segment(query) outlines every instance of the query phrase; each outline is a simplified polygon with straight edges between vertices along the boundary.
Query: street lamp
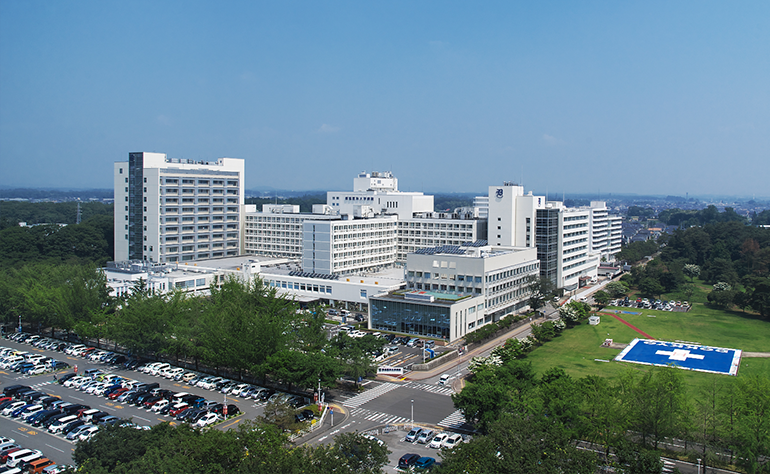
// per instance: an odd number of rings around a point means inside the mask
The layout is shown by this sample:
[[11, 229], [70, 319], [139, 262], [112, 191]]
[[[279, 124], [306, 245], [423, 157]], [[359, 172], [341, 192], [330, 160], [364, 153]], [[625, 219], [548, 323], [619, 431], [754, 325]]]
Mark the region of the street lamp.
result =
[[699, 457], [697, 460], [698, 465], [697, 466], [697, 474], [700, 474], [701, 472], [701, 460]]
[[413, 430], [414, 426], [414, 401], [412, 398], [411, 403], [411, 427]]

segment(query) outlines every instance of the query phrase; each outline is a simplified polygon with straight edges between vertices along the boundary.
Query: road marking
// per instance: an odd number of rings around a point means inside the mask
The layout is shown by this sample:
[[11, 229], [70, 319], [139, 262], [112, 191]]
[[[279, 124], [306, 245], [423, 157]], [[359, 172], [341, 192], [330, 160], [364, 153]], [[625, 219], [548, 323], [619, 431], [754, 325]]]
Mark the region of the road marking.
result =
[[240, 422], [242, 418], [240, 418], [226, 425], [223, 425], [222, 428], [226, 428], [236, 423]]
[[329, 437], [326, 435], [318, 439], [319, 443], [320, 442], [326, 439], [327, 438]]
[[61, 452], [63, 453], [66, 452], [62, 450], [49, 444], [47, 444], [45, 445], [51, 448]]
[[80, 401], [84, 401], [84, 399], [78, 397], [72, 396], [70, 397], [72, 398]]
[[145, 418], [138, 416], [135, 417], [142, 420], [143, 420], [149, 423], [152, 421]]

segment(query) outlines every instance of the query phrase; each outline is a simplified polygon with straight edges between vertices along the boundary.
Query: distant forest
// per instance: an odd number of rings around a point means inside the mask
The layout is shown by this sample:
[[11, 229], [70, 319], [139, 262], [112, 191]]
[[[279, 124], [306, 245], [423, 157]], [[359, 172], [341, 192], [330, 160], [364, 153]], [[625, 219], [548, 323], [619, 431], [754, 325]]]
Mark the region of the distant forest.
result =
[[[12, 226], [16, 226], [21, 222], [25, 222], [29, 225], [38, 224], [75, 224], [77, 216], [77, 202], [73, 201], [56, 203], [52, 202], [0, 201], [0, 230]], [[99, 202], [81, 202], [81, 222], [95, 216], [102, 215], [113, 216], [113, 205]]]
[[95, 189], [73, 190], [42, 189], [30, 188], [7, 188], [5, 189], [0, 189], [0, 198], [8, 199], [55, 200], [60, 200], [79, 199], [83, 200], [96, 199], [112, 199], [114, 195], [113, 189]]

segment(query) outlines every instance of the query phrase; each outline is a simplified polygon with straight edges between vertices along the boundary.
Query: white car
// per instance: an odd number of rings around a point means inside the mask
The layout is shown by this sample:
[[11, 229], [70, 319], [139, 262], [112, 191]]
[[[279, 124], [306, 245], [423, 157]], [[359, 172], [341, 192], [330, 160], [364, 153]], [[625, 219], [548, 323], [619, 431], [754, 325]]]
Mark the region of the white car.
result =
[[72, 388], [75, 387], [75, 384], [85, 379], [85, 378], [81, 376], [77, 376], [69, 379], [65, 381], [63, 385], [68, 388]]
[[151, 407], [151, 411], [157, 413], [162, 409], [166, 407], [170, 403], [169, 401], [164, 399], [165, 400], [161, 400], [156, 403]]
[[208, 413], [198, 420], [194, 425], [198, 427], [204, 427], [213, 424], [219, 420], [219, 415], [215, 413]]
[[170, 379], [174, 378], [178, 375], [180, 375], [185, 372], [183, 368], [177, 368], [179, 367], [175, 368], [172, 368], [166, 371], [164, 375], [164, 377]]
[[11, 404], [4, 409], [3, 408], [2, 415], [5, 416], [9, 416], [12, 412], [21, 407], [26, 405], [27, 403], [22, 401], [18, 401]]
[[162, 370], [167, 369], [171, 367], [170, 364], [164, 363], [161, 364], [150, 368], [147, 373], [154, 376], [158, 376]]
[[433, 438], [433, 440], [429, 443], [428, 447], [436, 449], [440, 449], [443, 444], [443, 442], [448, 438], [448, 434], [441, 433], [437, 435]]
[[29, 418], [29, 417], [42, 410], [43, 410], [43, 406], [41, 405], [34, 405], [29, 407], [28, 407], [21, 413], [20, 418], [25, 420]]
[[462, 436], [459, 434], [453, 434], [448, 436], [443, 442], [441, 448], [443, 449], [450, 449], [459, 445], [462, 441]]
[[92, 426], [80, 432], [79, 437], [78, 435], [79, 440], [84, 441], [88, 440], [89, 439], [98, 431], [98, 427], [94, 426]]
[[32, 368], [32, 369], [28, 371], [28, 375], [40, 375], [45, 373], [49, 371], [51, 369], [50, 368], [43, 365], [37, 365]]
[[242, 383], [230, 388], [230, 390], [228, 390], [228, 394], [235, 395], [233, 396], [238, 396], [243, 390], [249, 388], [250, 384], [246, 383]]

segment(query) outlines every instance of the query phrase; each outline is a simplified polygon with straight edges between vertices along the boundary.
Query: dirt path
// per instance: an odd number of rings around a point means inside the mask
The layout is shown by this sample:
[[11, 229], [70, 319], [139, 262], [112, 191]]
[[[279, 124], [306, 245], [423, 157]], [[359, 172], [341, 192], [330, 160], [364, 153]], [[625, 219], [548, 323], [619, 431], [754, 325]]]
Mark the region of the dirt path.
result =
[[770, 353], [766, 352], [744, 352], [746, 351], [742, 352], [742, 357], [765, 358], [770, 358]]

